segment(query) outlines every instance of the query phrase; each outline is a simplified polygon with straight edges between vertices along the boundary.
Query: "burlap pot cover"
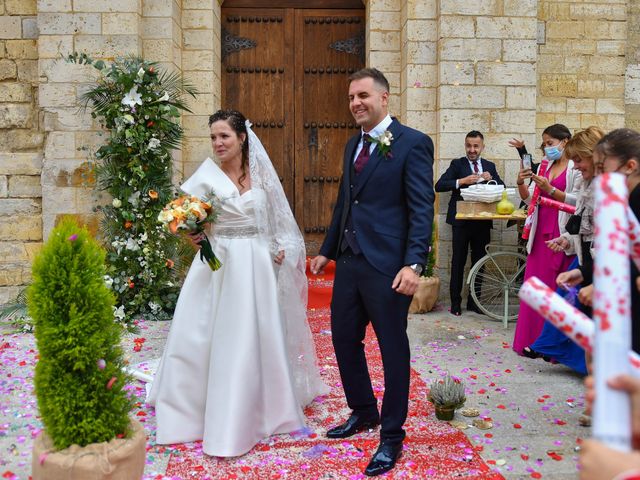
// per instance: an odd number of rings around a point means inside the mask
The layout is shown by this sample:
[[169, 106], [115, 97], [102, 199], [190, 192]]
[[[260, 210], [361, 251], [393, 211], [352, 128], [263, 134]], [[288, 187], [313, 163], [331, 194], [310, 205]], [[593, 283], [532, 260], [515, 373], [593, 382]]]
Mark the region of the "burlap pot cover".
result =
[[35, 439], [32, 455], [32, 480], [138, 480], [143, 476], [146, 454], [146, 437], [143, 427], [138, 421], [131, 419], [130, 426], [132, 433], [131, 437], [126, 439], [114, 439], [109, 442], [91, 444], [84, 447], [73, 445], [61, 451], [55, 451], [51, 439], [43, 432]]
[[435, 304], [438, 298], [440, 285], [440, 279], [437, 277], [420, 277], [420, 282], [409, 308], [409, 313], [425, 313], [431, 311]]

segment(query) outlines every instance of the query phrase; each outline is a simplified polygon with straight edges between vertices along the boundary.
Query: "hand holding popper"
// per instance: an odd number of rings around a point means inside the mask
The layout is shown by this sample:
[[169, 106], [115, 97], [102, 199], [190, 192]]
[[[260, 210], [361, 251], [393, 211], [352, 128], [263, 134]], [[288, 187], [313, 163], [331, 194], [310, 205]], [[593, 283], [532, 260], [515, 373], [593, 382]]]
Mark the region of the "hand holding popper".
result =
[[[595, 333], [595, 325], [593, 321], [545, 284], [538, 278], [534, 276], [524, 282], [519, 292], [520, 299], [560, 330], [588, 353], [592, 353]], [[640, 379], [640, 355], [630, 349], [628, 355], [632, 375]]]
[[565, 203], [546, 197], [539, 197], [539, 205], [554, 208], [560, 211], [566, 212], [570, 214], [575, 214], [576, 210], [575, 206]]
[[[538, 185], [536, 185], [533, 192], [529, 206], [527, 212], [527, 217], [523, 229], [522, 238], [526, 240], [530, 235], [533, 223], [533, 215], [537, 207], [539, 197], [541, 191]], [[548, 160], [545, 156], [541, 161], [538, 170], [538, 176], [544, 176], [546, 172], [548, 165]]]

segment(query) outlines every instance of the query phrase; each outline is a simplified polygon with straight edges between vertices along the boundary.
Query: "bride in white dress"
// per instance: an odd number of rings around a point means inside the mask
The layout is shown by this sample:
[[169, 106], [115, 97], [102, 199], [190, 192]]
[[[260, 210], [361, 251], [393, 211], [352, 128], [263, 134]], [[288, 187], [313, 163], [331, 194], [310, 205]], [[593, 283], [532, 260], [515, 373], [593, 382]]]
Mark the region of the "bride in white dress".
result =
[[307, 288], [304, 243], [275, 171], [261, 143], [241, 113], [227, 110], [216, 112], [209, 120], [213, 148], [221, 167], [208, 158], [181, 187], [185, 192], [200, 197], [215, 193], [221, 202], [220, 213], [210, 238], [215, 253], [223, 265], [215, 273], [196, 255], [182, 288], [163, 355], [147, 399], [148, 403], [155, 406], [157, 423], [157, 444], [169, 444], [203, 440], [203, 451], [208, 455], [225, 457], [242, 455], [269, 435], [291, 432], [304, 427], [303, 407], [329, 390], [319, 376], [313, 340], [306, 319]]

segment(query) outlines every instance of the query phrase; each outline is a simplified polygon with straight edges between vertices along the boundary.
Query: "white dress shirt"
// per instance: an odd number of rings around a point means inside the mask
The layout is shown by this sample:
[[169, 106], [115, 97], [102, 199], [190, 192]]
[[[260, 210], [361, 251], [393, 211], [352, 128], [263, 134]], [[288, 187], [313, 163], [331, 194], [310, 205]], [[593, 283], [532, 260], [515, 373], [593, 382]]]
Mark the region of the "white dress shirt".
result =
[[[376, 138], [382, 135], [388, 128], [393, 121], [389, 114], [377, 125], [368, 132], [362, 130], [359, 142], [354, 155], [353, 161], [354, 163], [359, 154], [362, 149], [363, 143], [363, 134], [368, 133], [371, 137]], [[369, 149], [369, 153], [371, 154], [374, 148], [377, 146], [375, 142], [371, 142]]]

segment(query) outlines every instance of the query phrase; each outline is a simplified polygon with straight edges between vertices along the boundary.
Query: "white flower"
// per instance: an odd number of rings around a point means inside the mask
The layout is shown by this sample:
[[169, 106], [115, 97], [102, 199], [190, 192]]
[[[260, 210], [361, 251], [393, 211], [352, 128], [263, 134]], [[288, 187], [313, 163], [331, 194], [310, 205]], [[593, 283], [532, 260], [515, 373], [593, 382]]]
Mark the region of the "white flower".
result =
[[109, 289], [113, 284], [113, 278], [112, 278], [108, 275], [104, 275], [104, 279], [105, 283]]
[[144, 247], [143, 249], [143, 253], [146, 255], [148, 255], [150, 253], [150, 249], [148, 247]]
[[159, 139], [155, 138], [151, 138], [150, 142], [149, 140], [148, 148], [152, 150], [157, 148], [159, 147], [161, 143]]
[[138, 251], [140, 248], [135, 240], [131, 238], [129, 238], [126, 243], [125, 248], [128, 250], [134, 251]]
[[138, 191], [134, 193], [128, 198], [128, 202], [135, 207], [137, 207], [139, 202], [140, 192]]
[[122, 205], [121, 199], [115, 198], [112, 200], [112, 204], [114, 208], [120, 208]]
[[387, 130], [385, 132], [378, 137], [378, 141], [384, 145], [389, 146], [391, 145], [391, 141], [393, 140], [393, 136], [391, 132]]
[[113, 307], [114, 311], [114, 315], [117, 320], [122, 320], [126, 317], [125, 316], [124, 306], [122, 305], [116, 308], [115, 306]]
[[147, 241], [148, 237], [147, 233], [145, 232], [140, 235], [140, 240], [144, 242]]
[[142, 99], [140, 95], [137, 90], [137, 85], [130, 89], [130, 90], [120, 102], [124, 105], [128, 105], [131, 109], [137, 104], [142, 106]]
[[164, 223], [170, 223], [174, 218], [170, 211], [168, 210], [162, 210], [158, 216], [158, 221]]
[[130, 124], [136, 123], [135, 122], [135, 120], [133, 116], [129, 114], [126, 114], [122, 116], [123, 120]]
[[141, 79], [144, 77], [145, 70], [142, 67], [138, 70], [137, 75], [140, 80]]
[[170, 99], [169, 94], [165, 91], [162, 97], [159, 98], [158, 101], [168, 101]]

